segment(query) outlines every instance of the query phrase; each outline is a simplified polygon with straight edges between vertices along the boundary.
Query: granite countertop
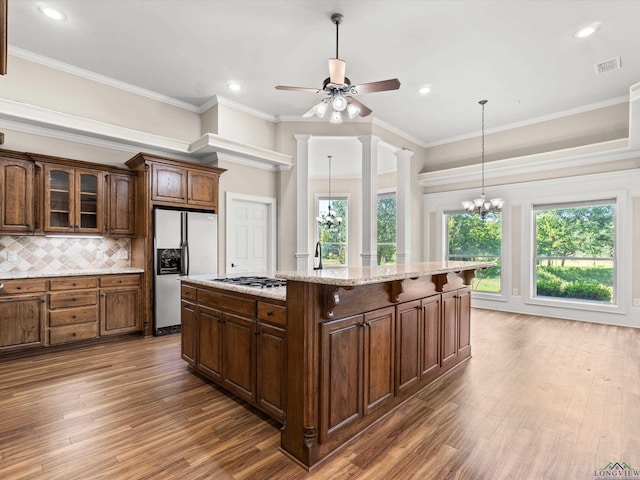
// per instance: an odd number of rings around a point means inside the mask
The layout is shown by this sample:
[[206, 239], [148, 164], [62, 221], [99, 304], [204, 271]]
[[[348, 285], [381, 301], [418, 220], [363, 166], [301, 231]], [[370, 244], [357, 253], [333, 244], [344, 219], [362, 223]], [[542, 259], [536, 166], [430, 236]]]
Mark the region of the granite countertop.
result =
[[72, 276], [93, 275], [118, 274], [144, 273], [144, 269], [131, 267], [115, 267], [113, 268], [91, 269], [55, 270], [38, 270], [19, 272], [0, 272], [0, 280], [37, 278], [50, 277]]
[[234, 292], [243, 293], [275, 300], [286, 301], [286, 287], [259, 288], [230, 284], [216, 281], [214, 279], [237, 276], [248, 276], [253, 275], [274, 278], [277, 272], [262, 272], [253, 274], [244, 272], [239, 274], [232, 274], [219, 277], [216, 273], [212, 274], [194, 275], [179, 277], [180, 280], [187, 281], [194, 284], [211, 287]]
[[460, 271], [480, 269], [494, 266], [495, 262], [434, 261], [436, 262], [427, 262], [369, 267], [343, 268], [331, 268], [306, 272], [290, 271], [275, 272], [275, 277], [288, 280], [339, 286], [354, 286], [420, 277]]

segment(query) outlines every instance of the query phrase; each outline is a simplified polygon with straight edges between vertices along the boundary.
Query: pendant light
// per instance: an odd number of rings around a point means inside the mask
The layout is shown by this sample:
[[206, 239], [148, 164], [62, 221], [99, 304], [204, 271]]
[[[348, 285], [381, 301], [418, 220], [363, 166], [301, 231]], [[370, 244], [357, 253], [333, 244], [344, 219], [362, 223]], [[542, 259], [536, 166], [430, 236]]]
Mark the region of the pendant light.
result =
[[319, 215], [316, 219], [320, 227], [328, 229], [332, 229], [334, 227], [339, 227], [342, 223], [342, 217], [338, 216], [334, 209], [332, 211], [331, 200], [331, 164], [332, 156], [330, 155], [328, 156], [329, 164], [329, 197], [328, 206], [327, 210], [320, 211]]
[[482, 107], [482, 154], [481, 159], [482, 171], [481, 196], [471, 201], [463, 201], [462, 204], [467, 213], [473, 215], [479, 215], [484, 219], [487, 213], [496, 212], [501, 211], [505, 201], [501, 198], [495, 198], [488, 201], [485, 199], [484, 184], [485, 138], [485, 126], [484, 113], [487, 100], [482, 100], [478, 102]]

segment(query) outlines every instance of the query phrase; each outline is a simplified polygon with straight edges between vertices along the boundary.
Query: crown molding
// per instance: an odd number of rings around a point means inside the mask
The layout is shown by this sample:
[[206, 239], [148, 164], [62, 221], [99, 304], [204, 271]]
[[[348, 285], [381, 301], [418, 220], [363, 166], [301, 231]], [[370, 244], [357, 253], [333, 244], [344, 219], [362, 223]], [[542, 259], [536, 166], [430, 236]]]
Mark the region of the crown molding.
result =
[[[621, 139], [524, 156], [494, 161], [485, 163], [485, 179], [499, 179], [504, 177], [550, 171], [574, 167], [579, 168], [590, 165], [610, 163], [627, 159], [640, 158], [640, 149], [629, 149], [629, 141], [626, 137]], [[478, 180], [481, 169], [480, 163], [466, 166], [458, 167], [423, 173], [418, 174], [418, 184], [423, 187], [429, 187], [450, 185], [454, 187], [459, 183]]]
[[179, 108], [196, 113], [201, 113], [199, 107], [189, 103], [170, 97], [130, 84], [62, 62], [13, 46], [9, 46], [9, 54], [16, 57], [54, 69], [109, 86]]
[[374, 117], [371, 122], [372, 124], [380, 127], [409, 141], [423, 148], [426, 148], [427, 144], [423, 141], [399, 129], [376, 117]]
[[214, 153], [218, 155], [231, 155], [248, 160], [257, 161], [281, 170], [290, 170], [293, 166], [293, 157], [289, 155], [240, 142], [232, 139], [224, 138], [212, 133], [206, 133], [198, 139], [191, 143], [189, 147], [189, 153], [197, 157], [209, 156]]

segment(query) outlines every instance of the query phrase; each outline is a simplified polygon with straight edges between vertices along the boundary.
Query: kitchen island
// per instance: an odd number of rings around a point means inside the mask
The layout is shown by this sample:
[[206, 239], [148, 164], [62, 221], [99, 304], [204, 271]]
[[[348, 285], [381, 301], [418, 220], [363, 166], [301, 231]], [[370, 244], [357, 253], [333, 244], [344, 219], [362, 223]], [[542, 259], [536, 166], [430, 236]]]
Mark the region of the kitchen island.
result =
[[[460, 262], [429, 262], [405, 265], [321, 270], [310, 272], [275, 272], [274, 277], [286, 279], [286, 296], [277, 298], [279, 289], [254, 289], [232, 286], [205, 279], [183, 279], [183, 358], [187, 349], [192, 357], [187, 360], [197, 367], [199, 354], [194, 342], [204, 349], [212, 342], [244, 356], [248, 363], [241, 376], [246, 384], [241, 397], [265, 411], [267, 406], [274, 407], [270, 415], [282, 421], [281, 447], [289, 456], [308, 469], [317, 465], [346, 443], [431, 382], [470, 357], [470, 284], [476, 269], [490, 267], [492, 263]], [[234, 324], [226, 341], [208, 327], [202, 328], [203, 316], [190, 312], [203, 308], [224, 333], [226, 315]], [[238, 371], [238, 354], [217, 354], [221, 370]], [[237, 393], [237, 385], [228, 386], [218, 377], [219, 383]], [[274, 317], [282, 322], [274, 332]], [[235, 364], [226, 368], [227, 359]]]

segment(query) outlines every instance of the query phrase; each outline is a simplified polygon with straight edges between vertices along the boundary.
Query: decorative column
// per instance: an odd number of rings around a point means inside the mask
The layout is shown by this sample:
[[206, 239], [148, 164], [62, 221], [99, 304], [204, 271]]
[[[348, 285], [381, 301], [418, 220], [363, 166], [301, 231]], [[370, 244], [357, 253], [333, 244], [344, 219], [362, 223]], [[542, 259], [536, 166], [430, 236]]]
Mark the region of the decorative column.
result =
[[380, 138], [374, 135], [358, 136], [358, 139], [362, 144], [362, 250], [361, 254], [362, 260], [362, 266], [373, 266], [377, 265], [377, 175], [378, 153], [378, 145]]
[[308, 247], [309, 248], [308, 181], [309, 147], [309, 142], [312, 135], [304, 134], [294, 134], [297, 143], [296, 160], [296, 179], [297, 191], [296, 196], [297, 200], [296, 217], [296, 261], [298, 271], [308, 271], [310, 267]]
[[397, 264], [406, 264], [411, 262], [411, 176], [411, 158], [414, 154], [413, 150], [403, 149], [395, 152], [397, 160], [397, 181], [396, 206], [397, 210], [396, 229], [396, 260]]

